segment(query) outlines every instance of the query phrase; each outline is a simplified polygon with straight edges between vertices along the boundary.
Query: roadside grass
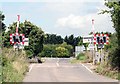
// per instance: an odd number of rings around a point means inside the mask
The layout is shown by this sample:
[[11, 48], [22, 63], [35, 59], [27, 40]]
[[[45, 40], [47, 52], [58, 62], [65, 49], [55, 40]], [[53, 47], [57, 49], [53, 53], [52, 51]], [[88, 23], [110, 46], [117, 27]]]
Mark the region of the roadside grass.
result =
[[[94, 68], [94, 71], [100, 75], [103, 75], [108, 77], [111, 78], [115, 79], [120, 80], [120, 72], [117, 71], [119, 70], [112, 69], [110, 68], [110, 64], [109, 66], [107, 62], [105, 62], [100, 64], [99, 62], [96, 66], [96, 68]], [[92, 61], [91, 58], [92, 60], [92, 58], [89, 53], [90, 52], [85, 52], [87, 53], [82, 53], [77, 56], [76, 59], [73, 59], [69, 62], [74, 64], [75, 63], [88, 63]]]
[[71, 60], [70, 63], [81, 63], [82, 61], [82, 63], [86, 62], [87, 58], [84, 54], [85, 53], [80, 53], [76, 58], [76, 59]]
[[1, 54], [0, 56], [0, 84], [2, 83], [2, 70], [1, 59]]
[[3, 64], [2, 71], [2, 82], [22, 82], [23, 79], [25, 74], [28, 70], [28, 62], [27, 61], [25, 52], [20, 51], [18, 52], [17, 52], [12, 49], [10, 49], [4, 48], [2, 51], [2, 66]]
[[73, 63], [77, 64], [75, 63], [80, 63], [81, 61], [76, 59], [72, 59], [71, 61], [70, 59], [70, 63], [75, 64]]
[[120, 70], [118, 73], [118, 79], [120, 82]]
[[115, 79], [120, 80], [120, 73], [118, 73], [118, 70], [114, 70], [109, 67], [110, 66], [105, 65], [105, 63], [103, 64], [98, 65], [96, 69], [95, 68], [95, 72], [101, 75], [107, 76], [107, 77]]

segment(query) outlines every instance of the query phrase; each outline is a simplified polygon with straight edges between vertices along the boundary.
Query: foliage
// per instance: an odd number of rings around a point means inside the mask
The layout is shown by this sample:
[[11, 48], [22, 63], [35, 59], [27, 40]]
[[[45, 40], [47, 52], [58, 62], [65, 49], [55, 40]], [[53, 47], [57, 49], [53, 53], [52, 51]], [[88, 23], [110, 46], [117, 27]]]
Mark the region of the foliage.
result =
[[1, 28], [0, 29], [0, 34], [5, 31], [5, 27], [7, 26], [3, 23], [4, 18], [5, 20], [5, 15], [1, 12], [3, 11], [0, 11], [0, 27], [3, 27]]
[[119, 70], [119, 61], [120, 61], [118, 53], [119, 55], [120, 51], [119, 53], [120, 49], [120, 48], [116, 48], [110, 51], [108, 57], [109, 55], [109, 61], [111, 65], [112, 68], [117, 68], [115, 69]]
[[60, 36], [55, 35], [57, 34], [46, 34], [46, 37], [44, 41], [44, 44], [62, 44], [63, 42], [63, 38]]
[[105, 64], [98, 65], [96, 69], [95, 68], [95, 72], [101, 74], [99, 75], [103, 75], [114, 79], [119, 79], [118, 74], [118, 70], [113, 70], [110, 68], [105, 68], [108, 67], [107, 63], [103, 63]]
[[92, 63], [93, 59], [93, 52], [89, 51], [85, 51], [84, 56], [85, 54], [86, 60], [87, 63]]
[[[29, 43], [30, 45], [26, 48], [33, 52], [33, 54], [31, 55], [36, 56], [40, 53], [38, 52], [41, 52], [43, 48], [43, 41], [44, 37], [43, 32], [41, 29], [36, 26], [34, 27], [33, 28], [30, 33], [29, 36], [29, 41], [30, 39]], [[27, 51], [28, 51], [28, 50], [27, 49]]]
[[6, 26], [3, 22], [5, 18], [5, 16], [2, 12], [1, 10], [0, 12], [0, 84], [2, 81], [2, 54], [1, 56], [2, 52], [2, 48], [1, 50], [2, 46], [2, 35], [5, 31], [5, 28]]
[[56, 57], [56, 50], [55, 52], [56, 45], [49, 44], [45, 44], [47, 45], [44, 45], [43, 50], [39, 55], [39, 56], [46, 57]]
[[2, 81], [2, 58], [1, 60], [2, 56], [0, 53], [0, 84]]
[[112, 34], [111, 35], [109, 38], [109, 45], [105, 45], [105, 50], [107, 51], [111, 51], [115, 49], [116, 47], [117, 49], [117, 43], [118, 45], [117, 40], [116, 33]]
[[85, 53], [81, 53], [77, 55], [76, 59], [79, 60], [85, 60], [86, 58], [84, 54]]
[[65, 43], [61, 44], [52, 45], [54, 44], [48, 44], [44, 45], [43, 50], [39, 55], [39, 56], [46, 57], [70, 57], [71, 56], [72, 46], [68, 45]]
[[76, 46], [80, 43], [78, 42], [82, 42], [81, 39], [82, 41], [82, 37], [78, 36], [79, 37], [74, 37], [74, 35], [69, 35], [71, 36], [65, 36], [64, 41], [68, 44], [73, 46], [73, 51], [75, 51], [75, 46]]
[[78, 44], [78, 46], [82, 46], [83, 44], [83, 38], [81, 36], [81, 39]]
[[[25, 37], [28, 38], [29, 38], [29, 46], [26, 46], [25, 48], [26, 52], [28, 55], [29, 56], [36, 56], [40, 53], [38, 52], [41, 52], [43, 48], [44, 33], [41, 29], [42, 28], [38, 27], [30, 22], [28, 21], [23, 22], [25, 23], [20, 23], [19, 31], [17, 31], [21, 34], [25, 34]], [[12, 23], [14, 24], [9, 25], [9, 31], [4, 33], [3, 40], [3, 46], [6, 47], [11, 47], [12, 45], [11, 46], [9, 42], [10, 36], [9, 35], [13, 33], [15, 33], [16, 28], [16, 24], [18, 23], [14, 22]]]
[[[15, 52], [14, 50], [6, 48], [3, 48], [2, 57], [2, 82], [21, 82], [22, 81], [25, 74], [28, 69], [28, 64], [26, 59], [26, 55], [25, 52]], [[13, 53], [14, 52], [16, 53]]]
[[74, 48], [70, 45], [69, 45], [65, 42], [60, 45], [60, 46], [66, 48], [68, 50], [69, 54], [69, 56], [72, 56], [73, 55], [72, 50]]
[[60, 57], [67, 57], [68, 56], [69, 58], [69, 53], [67, 49], [63, 47], [59, 46], [60, 47], [56, 47], [56, 50], [55, 48], [57, 56]]
[[83, 44], [85, 48], [86, 51], [87, 49], [87, 48], [89, 44], [90, 43], [83, 43]]
[[[105, 4], [109, 9], [110, 10], [103, 10], [102, 14], [103, 12], [103, 14], [106, 13], [110, 13], [112, 20], [113, 24], [113, 28], [114, 27], [116, 31], [117, 43], [117, 47], [116, 47], [112, 50], [113, 51], [109, 53], [110, 61], [111, 64], [113, 68], [118, 67], [120, 67], [119, 61], [120, 57], [120, 52], [119, 54], [120, 50], [120, 1], [116, 0], [112, 1], [107, 0]], [[113, 45], [112, 47], [114, 47]]]
[[74, 63], [78, 63], [82, 62], [82, 63], [86, 62], [87, 58], [84, 53], [79, 53], [76, 58], [77, 59], [73, 59], [69, 62]]

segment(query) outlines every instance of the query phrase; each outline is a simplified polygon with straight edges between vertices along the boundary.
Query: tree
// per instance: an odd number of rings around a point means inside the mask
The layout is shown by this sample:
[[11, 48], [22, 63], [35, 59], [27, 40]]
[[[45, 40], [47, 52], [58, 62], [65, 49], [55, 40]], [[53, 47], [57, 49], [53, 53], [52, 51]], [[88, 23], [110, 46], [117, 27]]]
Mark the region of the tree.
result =
[[1, 28], [0, 29], [0, 34], [5, 31], [5, 27], [7, 26], [3, 23], [4, 18], [5, 20], [5, 15], [1, 12], [3, 11], [0, 11], [0, 27], [3, 27]]
[[57, 57], [56, 50], [55, 49], [57, 45], [49, 44], [45, 44], [42, 51], [39, 55], [39, 56], [44, 57]]
[[[25, 47], [26, 53], [30, 56], [36, 56], [41, 52], [43, 48], [44, 34], [44, 33], [40, 27], [38, 27], [30, 22], [31, 21], [25, 21], [24, 23], [20, 23], [19, 30], [18, 32], [21, 34], [25, 34], [25, 37], [29, 38], [29, 46], [27, 46]], [[17, 23], [15, 22], [12, 23], [14, 24], [10, 24], [8, 28], [9, 28], [9, 31], [5, 33], [3, 39], [3, 43], [4, 47], [10, 47], [13, 45], [10, 45], [9, 40], [10, 40], [10, 36], [9, 35], [13, 33], [15, 33]]]
[[113, 27], [115, 28], [117, 34], [118, 42], [118, 46], [120, 46], [120, 38], [119, 40], [120, 36], [120, 1], [116, 0], [112, 1], [108, 1], [104, 4], [111, 10], [105, 10], [102, 12], [103, 14], [106, 13], [106, 12], [111, 14], [112, 22], [114, 23]]
[[105, 5], [110, 9], [108, 10], [103, 10], [102, 14], [106, 13], [110, 13], [112, 20], [113, 24], [113, 28], [114, 27], [116, 31], [117, 43], [117, 48], [113, 48], [115, 49], [113, 50], [112, 51], [109, 55], [111, 59], [111, 61], [110, 62], [113, 68], [118, 67], [120, 67], [119, 61], [120, 59], [120, 52], [119, 54], [120, 50], [120, 1], [118, 0], [111, 1], [107, 0], [105, 3]]
[[67, 36], [65, 36], [64, 41], [68, 44], [73, 46], [73, 53], [75, 50], [75, 46], [79, 45], [79, 43], [82, 39], [82, 37], [78, 36], [79, 37], [74, 37], [74, 35], [70, 35], [69, 37]]
[[34, 56], [35, 57], [36, 56], [42, 51], [43, 47], [44, 37], [44, 33], [41, 28], [40, 28], [28, 21], [25, 21], [24, 23], [25, 31], [26, 29], [25, 34], [27, 38], [28, 36], [29, 40], [29, 46], [27, 47], [26, 45], [25, 50], [28, 51], [26, 52], [30, 54], [30, 56]]
[[45, 44], [62, 44], [63, 42], [63, 38], [62, 37], [55, 34], [46, 34], [46, 37], [44, 41]]
[[73, 49], [71, 45], [67, 45], [65, 42], [62, 44], [44, 44], [44, 45], [43, 49], [41, 53], [39, 53], [39, 56], [44, 57], [68, 57], [72, 56], [71, 51]]
[[87, 49], [87, 48], [89, 44], [90, 43], [83, 43], [83, 44], [85, 48], [86, 51]]
[[[5, 34], [6, 26], [3, 22], [5, 18], [5, 16], [0, 10], [0, 28], [1, 26], [0, 31], [0, 42], [1, 40], [0, 44], [1, 42], [0, 46], [4, 46], [3, 41], [4, 43], [4, 39], [8, 39], [6, 38], [8, 37], [4, 38], [5, 36]], [[6, 44], [8, 44], [7, 41]]]

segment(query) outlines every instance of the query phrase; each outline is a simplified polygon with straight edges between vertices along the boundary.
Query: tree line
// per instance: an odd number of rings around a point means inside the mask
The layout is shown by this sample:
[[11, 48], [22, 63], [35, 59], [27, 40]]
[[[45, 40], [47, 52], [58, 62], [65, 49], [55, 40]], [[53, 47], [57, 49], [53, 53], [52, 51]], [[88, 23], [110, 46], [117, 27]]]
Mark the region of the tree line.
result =
[[[25, 21], [20, 23], [19, 28], [18, 30], [20, 34], [25, 34], [25, 37], [28, 38], [29, 38], [29, 46], [25, 46], [25, 48], [24, 48], [28, 56], [32, 56], [34, 57], [38, 55], [43, 49], [44, 45], [50, 45], [48, 44], [58, 45], [66, 43], [67, 45], [71, 45], [73, 47], [71, 51], [74, 52], [75, 50], [75, 46], [79, 45], [80, 42], [82, 42], [82, 38], [81, 36], [75, 37], [73, 34], [69, 36], [65, 36], [65, 38], [62, 37], [62, 36], [54, 34], [47, 34], [49, 33], [45, 34], [44, 32], [41, 28], [35, 25], [29, 21], [25, 20]], [[14, 22], [7, 27], [8, 30], [10, 30], [6, 32], [5, 30], [5, 26], [6, 27], [4, 23], [2, 22], [2, 47], [6, 47], [8, 48], [13, 47], [13, 43], [11, 46], [10, 41], [10, 34], [14, 34], [16, 29], [17, 22]], [[1, 12], [1, 17], [3, 21], [5, 19], [5, 15]], [[57, 48], [58, 51], [61, 48]]]
[[[29, 37], [30, 41], [29, 44], [31, 44], [27, 47], [25, 47], [25, 49], [29, 55], [34, 56], [38, 55], [43, 49], [43, 44], [63, 44], [61, 43], [65, 42], [73, 47], [73, 51], [75, 50], [75, 46], [78, 45], [82, 44], [82, 40], [80, 39], [83, 39], [79, 36], [80, 37], [74, 37], [74, 35], [66, 36], [65, 37], [65, 38], [60, 37], [62, 36], [58, 36], [54, 34], [45, 34], [40, 27], [37, 26], [33, 24], [29, 21], [24, 21], [26, 22], [20, 23], [19, 33], [25, 33], [26, 37]], [[109, 52], [110, 63], [113, 68], [116, 68], [120, 70], [120, 66], [119, 62], [120, 58], [120, 52], [119, 54], [120, 50], [120, 1], [114, 0], [116, 1], [110, 1], [106, 0], [106, 1], [105, 5], [110, 9], [108, 10], [103, 10], [102, 14], [107, 13], [108, 13], [112, 16], [111, 17], [113, 24], [114, 29], [115, 27], [116, 34], [112, 36], [115, 36], [116, 38], [116, 40], [115, 47], [113, 46], [111, 46], [115, 48], [113, 48], [112, 49], [110, 53]], [[11, 47], [11, 45], [9, 43], [9, 34], [11, 33], [15, 33], [16, 23], [17, 22], [15, 22], [9, 26], [10, 32], [9, 30], [6, 34], [5, 29], [5, 25], [2, 21], [4, 20], [5, 16], [0, 12], [1, 13], [0, 16], [2, 28], [1, 30], [3, 31], [2, 34], [2, 38], [3, 40], [2, 45], [5, 47]]]
[[112, 23], [113, 21], [113, 28], [114, 28], [116, 32], [111, 38], [113, 39], [111, 39], [112, 43], [112, 45], [111, 43], [112, 48], [110, 48], [110, 52], [108, 56], [109, 56], [110, 60], [111, 61], [109, 61], [112, 68], [115, 68], [120, 71], [120, 62], [119, 64], [120, 58], [120, 1], [118, 0], [111, 1], [107, 0], [105, 3], [106, 7], [110, 8], [108, 10], [104, 10], [103, 9], [102, 14], [107, 13], [109, 13], [111, 16], [112, 21], [111, 19]]

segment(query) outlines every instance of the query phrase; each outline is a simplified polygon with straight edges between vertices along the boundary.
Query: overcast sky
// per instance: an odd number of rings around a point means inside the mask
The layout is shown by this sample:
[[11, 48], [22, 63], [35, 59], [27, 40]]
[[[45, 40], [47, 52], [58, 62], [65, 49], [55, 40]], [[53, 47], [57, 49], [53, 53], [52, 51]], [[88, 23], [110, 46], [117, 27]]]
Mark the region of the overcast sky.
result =
[[102, 15], [98, 15], [102, 9], [106, 9], [106, 7], [104, 5], [104, 0], [92, 0], [94, 1], [86, 0], [24, 0], [24, 1], [22, 0], [18, 2], [14, 0], [9, 1], [9, 2], [6, 0], [2, 0], [1, 2], [1, 6], [2, 10], [5, 15], [5, 21], [4, 21], [7, 26], [10, 24], [11, 24], [16, 21], [17, 21], [17, 16], [18, 14], [21, 16], [20, 21], [23, 22], [26, 20], [28, 20], [35, 24], [36, 25], [42, 28], [42, 30], [46, 33], [52, 33], [57, 34], [62, 36], [74, 34], [76, 36], [81, 35], [79, 36], [88, 35], [92, 30], [92, 19], [94, 19], [94, 23], [95, 31], [97, 32], [106, 31], [110, 32], [114, 32], [114, 28], [112, 28], [113, 24], [112, 24], [110, 16], [107, 14]]

